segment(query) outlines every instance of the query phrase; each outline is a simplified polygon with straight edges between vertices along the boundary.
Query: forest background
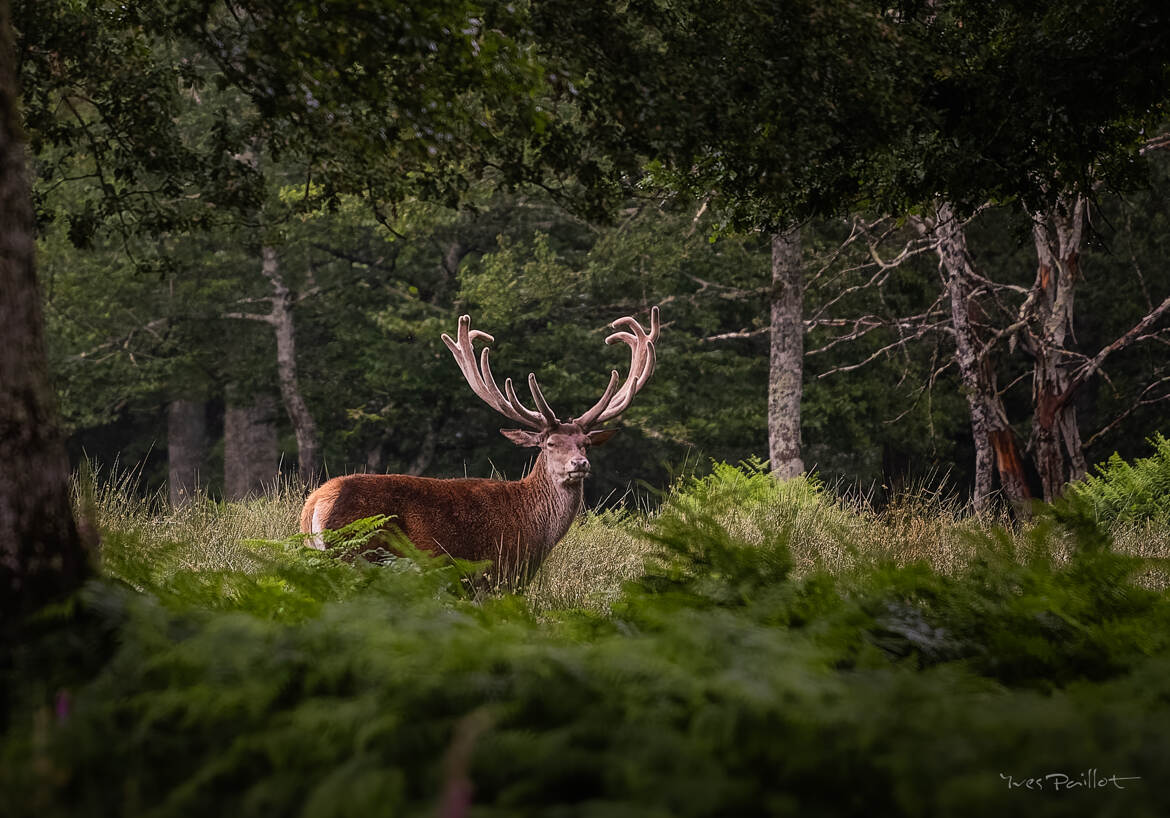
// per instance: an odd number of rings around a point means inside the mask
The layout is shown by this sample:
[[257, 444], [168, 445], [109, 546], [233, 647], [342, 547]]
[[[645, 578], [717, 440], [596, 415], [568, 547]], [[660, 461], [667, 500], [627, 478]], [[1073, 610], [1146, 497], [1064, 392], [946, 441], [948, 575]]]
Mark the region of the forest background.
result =
[[[907, 482], [946, 480], [982, 508], [993, 490], [1013, 502], [1048, 497], [1115, 451], [1133, 457], [1158, 429], [1170, 383], [1166, 362], [1167, 167], [1161, 133], [1162, 32], [1141, 3], [1092, 14], [1078, 8], [1028, 12], [954, 4], [950, 19], [976, 18], [962, 31], [910, 7], [875, 18], [866, 3], [841, 3], [818, 16], [774, 18], [750, 4], [733, 13], [700, 6], [641, 4], [568, 14], [554, 4], [476, 9], [453, 4], [390, 12], [330, 3], [299, 31], [262, 4], [236, 14], [149, 4], [138, 10], [68, 3], [16, 9], [21, 84], [34, 161], [41, 278], [49, 356], [74, 464], [142, 469], [146, 488], [168, 484], [174, 501], [202, 486], [218, 497], [241, 498], [298, 469], [306, 482], [355, 470], [518, 477], [524, 461], [496, 432], [497, 420], [469, 394], [438, 339], [465, 311], [497, 338], [496, 369], [517, 378], [533, 370], [565, 412], [594, 400], [621, 355], [600, 345], [609, 320], [661, 304], [666, 324], [656, 380], [624, 418], [621, 444], [599, 452], [591, 504], [666, 485], [680, 471], [759, 455], [787, 474], [807, 468], [880, 501]], [[1109, 52], [1130, 35], [1148, 37], [1144, 53]], [[396, 26], [396, 49], [357, 28]], [[768, 22], [748, 36], [753, 15]]]

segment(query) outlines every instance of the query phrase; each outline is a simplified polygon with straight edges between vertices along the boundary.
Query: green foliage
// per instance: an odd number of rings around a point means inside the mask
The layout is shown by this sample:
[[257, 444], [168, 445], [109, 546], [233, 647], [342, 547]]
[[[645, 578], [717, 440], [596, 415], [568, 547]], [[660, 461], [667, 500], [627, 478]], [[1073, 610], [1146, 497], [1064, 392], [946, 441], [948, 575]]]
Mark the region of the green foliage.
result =
[[1147, 522], [1163, 524], [1170, 520], [1170, 440], [1157, 432], [1148, 442], [1154, 449], [1152, 456], [1137, 458], [1131, 464], [1115, 453], [1104, 463], [1096, 466], [1097, 474], [1087, 476], [1081, 481], [1070, 486], [1069, 493], [1089, 503], [1097, 519], [1103, 524], [1120, 523], [1127, 524]]
[[583, 141], [639, 167], [649, 157], [653, 177], [698, 198], [709, 196], [733, 224], [775, 227], [858, 207], [900, 214], [940, 196], [968, 207], [1016, 197], [1042, 202], [1062, 186], [1091, 187], [1090, 167], [1124, 183], [1132, 181], [1132, 148], [1164, 115], [1169, 54], [1163, 34], [1168, 23], [1165, 5], [1151, 0], [1118, 0], [1089, 9], [1060, 2], [1002, 5], [973, 0], [887, 4], [858, 0], [773, 4], [757, 2], [610, 2], [533, 4], [533, 28], [579, 111]]
[[[522, 599], [505, 594], [473, 602], [462, 591], [459, 567], [428, 560], [349, 565], [290, 542], [252, 544], [257, 560], [241, 572], [194, 571], [127, 538], [108, 540], [107, 577], [90, 584], [71, 611], [48, 616], [14, 655], [5, 712], [10, 726], [0, 750], [0, 807], [6, 815], [431, 814], [471, 782], [471, 815], [985, 815], [1052, 815], [1118, 809], [1140, 816], [1164, 814], [1170, 799], [1159, 785], [1166, 753], [1170, 607], [1165, 594], [1135, 585], [1136, 560], [1117, 554], [1082, 504], [1056, 509], [1024, 538], [1003, 532], [979, 535], [974, 563], [947, 574], [920, 563], [858, 560], [850, 570], [795, 570], [801, 526], [782, 523], [833, 503], [820, 487], [801, 480], [778, 484], [755, 462], [681, 483], [657, 516], [599, 518], [589, 524], [643, 531], [658, 553], [647, 576], [627, 585], [606, 614], [550, 610], [535, 618]], [[1009, 789], [1003, 776], [1081, 775], [1094, 767], [1101, 776], [1140, 776], [1105, 788], [1039, 793]], [[377, 521], [367, 521], [342, 537], [365, 538]], [[131, 576], [135, 552], [155, 567]]]
[[[1090, 166], [1115, 189], [1147, 172], [1130, 149], [1165, 103], [1165, 10], [1147, 0], [1120, 0], [1091, 12], [1055, 3], [992, 9], [978, 2], [886, 5], [848, 0], [770, 4], [664, 3], [270, 2], [17, 3], [13, 2], [26, 122], [42, 223], [42, 261], [50, 353], [74, 453], [160, 461], [161, 407], [178, 397], [208, 402], [212, 430], [228, 396], [275, 395], [272, 327], [232, 316], [262, 312], [272, 289], [259, 273], [259, 244], [275, 246], [295, 310], [300, 387], [320, 429], [326, 467], [456, 474], [518, 473], [523, 459], [495, 438], [496, 419], [473, 405], [437, 338], [466, 310], [499, 336], [501, 375], [536, 371], [569, 412], [594, 400], [622, 349], [596, 352], [597, 337], [612, 318], [662, 302], [668, 326], [654, 383], [623, 418], [625, 447], [604, 452], [593, 499], [623, 495], [635, 478], [662, 487], [676, 462], [695, 455], [733, 461], [762, 451], [766, 437], [768, 260], [765, 236], [731, 230], [885, 205], [897, 215], [942, 191], [979, 202], [1033, 193], [1053, 177], [1073, 184]], [[805, 460], [825, 474], [877, 486], [943, 463], [970, 463], [965, 402], [940, 363], [946, 344], [891, 348], [902, 330], [879, 329], [808, 358], [803, 412]], [[1103, 195], [1104, 225], [1119, 223], [1119, 252], [1087, 254], [1077, 301], [1097, 307], [1076, 336], [1088, 351], [1133, 325], [1131, 308], [1161, 291], [1166, 185], [1154, 177], [1144, 199], [1124, 206]], [[933, 264], [909, 264], [887, 275], [880, 291], [861, 287], [867, 241], [840, 253], [840, 270], [826, 269], [850, 231], [814, 220], [803, 229], [810, 275], [805, 314], [839, 323], [810, 330], [807, 349], [828, 345], [852, 315], [885, 320], [925, 313], [937, 296]], [[1081, 415], [1090, 429], [1127, 410], [1161, 361], [1131, 349], [1110, 358], [1115, 390]], [[999, 230], [989, 277], [1035, 268], [1008, 245], [1031, 226]], [[1125, 452], [1158, 419], [1139, 407], [1134, 431], [1114, 431], [1105, 445]], [[569, 197], [604, 220], [588, 224], [554, 207]], [[1102, 299], [1090, 288], [1124, 275], [1124, 298]], [[874, 355], [867, 369], [820, 377]], [[648, 193], [664, 180], [676, 189], [666, 198]], [[1027, 385], [1013, 368], [999, 382]]]

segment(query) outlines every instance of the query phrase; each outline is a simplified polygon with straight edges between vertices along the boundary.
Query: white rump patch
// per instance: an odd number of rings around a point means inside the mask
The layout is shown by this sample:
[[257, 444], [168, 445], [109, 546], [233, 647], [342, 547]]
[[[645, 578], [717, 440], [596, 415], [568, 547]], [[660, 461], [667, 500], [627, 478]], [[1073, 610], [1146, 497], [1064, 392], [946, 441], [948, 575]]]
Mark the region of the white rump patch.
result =
[[[311, 526], [311, 533], [315, 535], [324, 530], [323, 519], [325, 515], [321, 503], [318, 503], [314, 509]], [[319, 550], [325, 550], [326, 546], [324, 539], [319, 536], [313, 536], [306, 539], [306, 544]]]

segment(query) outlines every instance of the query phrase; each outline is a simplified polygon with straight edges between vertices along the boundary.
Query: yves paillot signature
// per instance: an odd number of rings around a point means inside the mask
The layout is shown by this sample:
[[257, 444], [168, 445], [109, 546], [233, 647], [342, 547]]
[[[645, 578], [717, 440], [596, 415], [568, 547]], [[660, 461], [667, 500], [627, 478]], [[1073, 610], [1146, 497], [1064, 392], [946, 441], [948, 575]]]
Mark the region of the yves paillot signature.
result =
[[1060, 772], [1054, 772], [1035, 776], [1018, 778], [1010, 774], [1000, 772], [1000, 777], [1006, 784], [1009, 789], [1035, 790], [1057, 792], [1068, 792], [1078, 790], [1127, 789], [1127, 783], [1140, 780], [1140, 776], [1105, 775], [1096, 768], [1091, 768], [1082, 772], [1071, 774]]

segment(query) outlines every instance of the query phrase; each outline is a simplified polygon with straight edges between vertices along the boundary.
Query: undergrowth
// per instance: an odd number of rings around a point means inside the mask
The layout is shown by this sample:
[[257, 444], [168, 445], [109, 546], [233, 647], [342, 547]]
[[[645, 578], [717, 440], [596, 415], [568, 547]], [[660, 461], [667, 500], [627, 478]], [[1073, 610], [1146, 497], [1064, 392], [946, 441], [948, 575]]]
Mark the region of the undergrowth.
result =
[[1090, 504], [1097, 519], [1106, 524], [1118, 523], [1129, 524], [1150, 522], [1162, 525], [1170, 523], [1170, 440], [1156, 433], [1149, 441], [1154, 451], [1149, 457], [1135, 459], [1131, 465], [1115, 453], [1104, 463], [1096, 467], [1096, 473], [1071, 486], [1072, 492]]
[[[755, 463], [679, 483], [654, 514], [593, 513], [577, 525], [523, 593], [480, 593], [473, 576], [482, 566], [455, 564], [412, 551], [350, 564], [283, 535], [245, 536], [204, 553], [201, 514], [243, 520], [248, 508], [199, 506], [157, 526], [98, 495], [94, 501], [104, 534], [102, 573], [72, 603], [44, 612], [11, 658], [0, 766], [0, 814], [16, 816], [391, 815], [491, 816], [956, 815], [1168, 814], [1170, 795], [1161, 785], [1170, 751], [1170, 611], [1167, 595], [1148, 580], [1158, 561], [1121, 551], [1091, 503], [1076, 495], [1014, 530], [963, 517], [945, 502], [905, 500], [882, 515], [837, 501], [813, 480], [778, 484]], [[361, 546], [377, 529], [374, 519], [337, 534], [334, 552]], [[296, 493], [267, 501], [286, 510], [268, 516], [295, 520]], [[1008, 778], [1039, 781], [1041, 789], [1012, 788]]]

